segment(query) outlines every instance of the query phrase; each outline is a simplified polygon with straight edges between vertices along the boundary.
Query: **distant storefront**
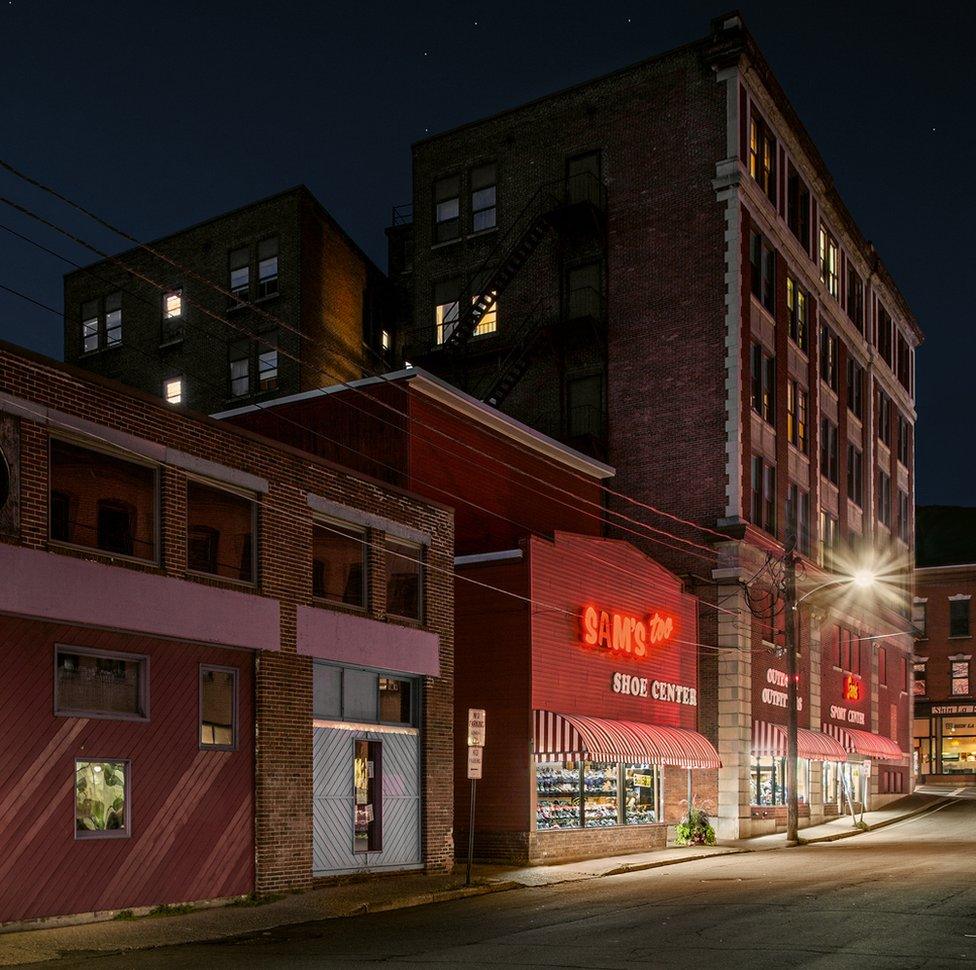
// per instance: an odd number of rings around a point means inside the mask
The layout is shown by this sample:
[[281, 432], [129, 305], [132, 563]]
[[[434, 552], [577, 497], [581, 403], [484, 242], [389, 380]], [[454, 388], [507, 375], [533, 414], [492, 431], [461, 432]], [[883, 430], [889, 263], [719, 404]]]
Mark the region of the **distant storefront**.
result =
[[963, 780], [976, 776], [976, 703], [968, 702], [925, 703], [916, 701], [913, 735], [913, 754], [916, 772], [921, 776], [944, 775], [962, 776]]

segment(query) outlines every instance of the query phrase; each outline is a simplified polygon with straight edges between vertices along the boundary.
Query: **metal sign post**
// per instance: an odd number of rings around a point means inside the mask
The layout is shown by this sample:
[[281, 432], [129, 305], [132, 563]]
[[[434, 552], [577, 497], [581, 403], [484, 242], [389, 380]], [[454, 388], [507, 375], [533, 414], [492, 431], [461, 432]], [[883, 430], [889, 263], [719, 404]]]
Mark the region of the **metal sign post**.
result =
[[485, 734], [485, 711], [481, 709], [469, 709], [467, 741], [468, 748], [467, 775], [471, 782], [467, 864], [465, 886], [471, 886], [474, 842], [476, 796], [477, 780], [482, 777]]

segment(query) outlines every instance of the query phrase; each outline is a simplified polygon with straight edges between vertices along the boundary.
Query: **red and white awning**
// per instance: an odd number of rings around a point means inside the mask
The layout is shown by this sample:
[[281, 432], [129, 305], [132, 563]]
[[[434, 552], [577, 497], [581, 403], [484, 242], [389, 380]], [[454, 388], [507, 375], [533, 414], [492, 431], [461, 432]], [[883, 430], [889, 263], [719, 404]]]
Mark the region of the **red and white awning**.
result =
[[719, 768], [721, 764], [717, 751], [704, 736], [689, 730], [628, 721], [620, 721], [536, 710], [534, 714], [534, 752], [536, 761], [555, 760], [576, 760], [609, 761], [653, 765], [671, 765], [689, 768]]
[[[797, 733], [798, 749], [798, 757], [810, 760], [823, 761], [847, 761], [847, 753], [844, 747], [832, 737], [815, 731], [799, 728]], [[753, 720], [752, 756], [757, 757], [787, 757], [787, 733], [784, 727], [759, 720]]]
[[824, 731], [834, 736], [848, 751], [856, 753], [873, 760], [886, 761], [903, 761], [907, 756], [901, 750], [897, 743], [890, 739], [875, 733], [851, 728], [843, 728], [837, 725], [823, 723]]

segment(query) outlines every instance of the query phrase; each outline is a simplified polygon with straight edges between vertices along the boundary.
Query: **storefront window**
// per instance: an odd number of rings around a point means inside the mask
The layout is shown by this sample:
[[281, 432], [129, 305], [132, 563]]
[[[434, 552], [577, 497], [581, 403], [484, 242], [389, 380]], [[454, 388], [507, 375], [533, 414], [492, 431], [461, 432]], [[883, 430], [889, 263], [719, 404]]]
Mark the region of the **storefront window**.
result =
[[659, 789], [656, 767], [644, 765], [627, 765], [623, 767], [624, 789], [624, 820], [626, 824], [649, 824], [657, 821], [657, 798]]
[[655, 766], [600, 762], [567, 762], [544, 762], [537, 766], [537, 831], [558, 828], [603, 827], [625, 824], [652, 824], [660, 819], [661, 787], [661, 771]]
[[619, 824], [619, 804], [618, 791], [619, 773], [617, 763], [585, 762], [583, 770], [584, 793], [585, 797], [584, 810], [585, 827], [601, 827]]
[[930, 734], [931, 730], [929, 718], [916, 718], [913, 723], [913, 738], [914, 760], [913, 766], [917, 774], [932, 774], [931, 755], [932, 740]]
[[581, 824], [581, 771], [579, 762], [549, 762], [537, 765], [537, 830], [568, 828], [578, 828]]
[[976, 772], [976, 720], [972, 717], [942, 717], [942, 769], [944, 773], [957, 773]]
[[[752, 776], [751, 780], [752, 804], [758, 806], [770, 806], [785, 805], [787, 800], [786, 777], [786, 758], [763, 757], [752, 759]], [[808, 804], [809, 782], [809, 761], [805, 759], [798, 759], [797, 786], [797, 799], [800, 804]]]
[[823, 785], [822, 790], [825, 809], [829, 807], [836, 809], [839, 799], [840, 790], [839, 783], [840, 765], [836, 762], [824, 762], [822, 767], [823, 777]]

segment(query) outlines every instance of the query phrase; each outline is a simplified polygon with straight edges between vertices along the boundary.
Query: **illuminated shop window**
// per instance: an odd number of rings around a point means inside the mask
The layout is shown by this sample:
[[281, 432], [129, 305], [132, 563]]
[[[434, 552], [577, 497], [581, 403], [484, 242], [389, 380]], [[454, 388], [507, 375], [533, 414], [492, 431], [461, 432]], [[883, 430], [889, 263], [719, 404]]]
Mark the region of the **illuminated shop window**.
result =
[[121, 760], [76, 760], [74, 785], [75, 795], [75, 833], [77, 838], [116, 838], [129, 836], [129, 763]]
[[553, 761], [536, 764], [537, 830], [610, 827], [625, 824], [653, 824], [662, 818], [661, 770], [658, 766], [607, 762]]
[[[786, 776], [786, 759], [774, 757], [753, 757], [751, 764], [751, 789], [752, 805], [763, 807], [785, 805], [787, 799]], [[809, 795], [809, 778], [810, 764], [808, 760], [800, 758], [798, 762], [797, 783], [797, 799], [800, 804], [807, 804]]]

